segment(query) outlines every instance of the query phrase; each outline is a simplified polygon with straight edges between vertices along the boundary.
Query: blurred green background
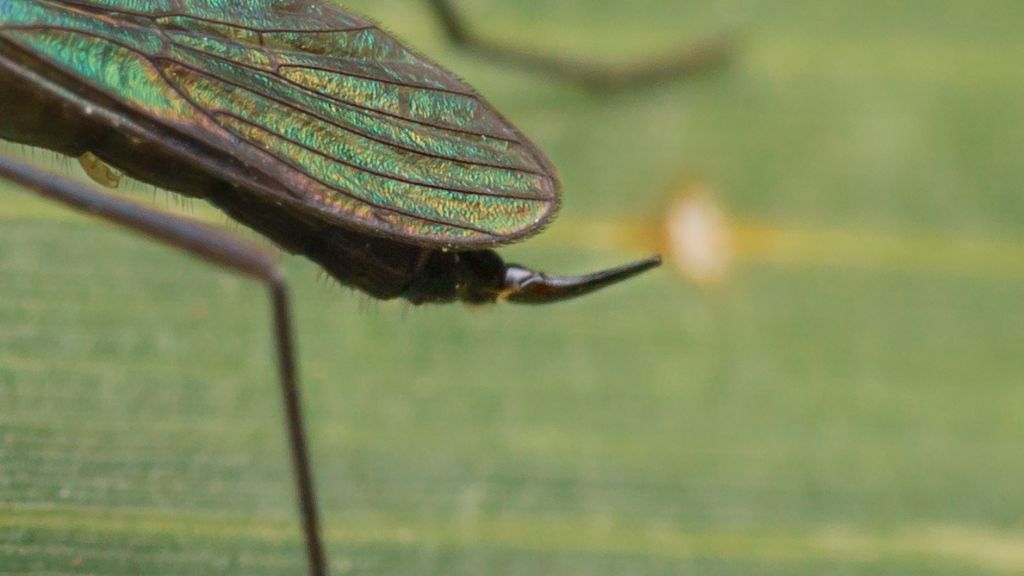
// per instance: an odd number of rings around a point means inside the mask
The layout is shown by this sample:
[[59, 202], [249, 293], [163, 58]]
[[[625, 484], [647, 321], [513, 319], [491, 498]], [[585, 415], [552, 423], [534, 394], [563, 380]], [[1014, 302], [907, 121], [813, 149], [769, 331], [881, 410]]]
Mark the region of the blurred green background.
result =
[[[685, 282], [669, 268], [588, 299], [542, 309], [426, 307], [374, 302], [324, 280], [311, 264], [285, 259], [296, 299], [300, 349], [317, 473], [334, 573], [367, 575], [1024, 574], [1024, 194], [1024, 106], [1024, 4], [1016, 0], [709, 2], [675, 0], [458, 0], [486, 35], [541, 49], [624, 61], [734, 26], [743, 32], [734, 62], [714, 76], [613, 96], [595, 96], [526, 72], [496, 67], [449, 49], [420, 1], [349, 1], [472, 82], [544, 149], [561, 168], [566, 194], [561, 217], [545, 234], [503, 253], [552, 272], [579, 272], [642, 255], [643, 243], [619, 243], [602, 231], [621, 223], [653, 229], [674, 183], [696, 176], [714, 191], [732, 222], [773, 231], [737, 253], [729, 280], [708, 291]], [[262, 289], [257, 286], [0, 185], [0, 574], [296, 574], [303, 568]], [[128, 194], [178, 208], [171, 196], [139, 186]], [[758, 249], [758, 241], [780, 235], [790, 244]], [[50, 153], [24, 154], [47, 163]]]

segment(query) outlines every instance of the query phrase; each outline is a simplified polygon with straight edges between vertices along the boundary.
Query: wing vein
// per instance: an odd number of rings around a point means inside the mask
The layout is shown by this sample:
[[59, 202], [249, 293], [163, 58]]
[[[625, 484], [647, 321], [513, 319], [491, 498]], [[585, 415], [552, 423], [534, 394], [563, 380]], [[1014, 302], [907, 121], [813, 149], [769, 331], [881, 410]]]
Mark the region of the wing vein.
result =
[[98, 10], [108, 14], [112, 14], [142, 18], [154, 22], [161, 18], [187, 18], [199, 22], [243, 30], [256, 33], [339, 33], [378, 29], [378, 26], [372, 23], [346, 28], [317, 28], [313, 29], [299, 28], [259, 28], [242, 24], [195, 15], [180, 11], [155, 14], [146, 11], [121, 9], [87, 3], [74, 0], [42, 0], [60, 6], [67, 6], [77, 8], [94, 15]]
[[[550, 178], [548, 173], [528, 169], [470, 160], [421, 151], [393, 142], [387, 141], [352, 127], [341, 124], [335, 120], [302, 108], [292, 103], [264, 93], [253, 90], [249, 87], [224, 78], [217, 78], [217, 80], [248, 91], [287, 107], [300, 113], [315, 117], [338, 128], [367, 138], [388, 146], [408, 152], [434, 158], [452, 161], [468, 165], [503, 169]], [[450, 132], [464, 134], [476, 137], [484, 137], [526, 147], [522, 141], [471, 132], [434, 125], [354, 104], [325, 95], [298, 84], [284, 77], [273, 75], [273, 77], [292, 86], [313, 97], [325, 98], [338, 105], [370, 116], [377, 115]], [[194, 48], [171, 40], [174, 45], [182, 49], [198, 53], [223, 62], [264, 74], [268, 71]], [[205, 75], [210, 76], [196, 67], [165, 56], [163, 59]]]
[[[286, 77], [274, 75], [281, 80], [305, 92], [320, 98], [324, 98], [348, 108], [355, 108], [371, 114], [375, 114], [432, 128], [449, 132], [477, 137], [484, 137], [512, 144], [523, 145], [520, 140], [445, 126], [411, 118], [364, 106], [337, 98], [331, 95], [316, 91], [297, 83]], [[250, 70], [265, 73], [265, 70], [210, 53], [172, 41], [175, 46]], [[317, 69], [295, 65], [283, 64], [281, 68]], [[324, 70], [342, 75], [348, 75], [347, 73], [328, 70]], [[369, 80], [380, 81], [379, 79], [370, 78]], [[477, 95], [476, 101], [480, 102]]]
[[[473, 190], [427, 183], [367, 168], [328, 154], [309, 145], [291, 138], [253, 122], [246, 118], [228, 110], [222, 109], [215, 109], [210, 112], [216, 115], [228, 116], [252, 126], [328, 160], [372, 175], [402, 183], [447, 192], [457, 193], [466, 195], [513, 199], [545, 203], [550, 203], [549, 198], [485, 190]], [[280, 158], [275, 154], [270, 154], [276, 158]]]
[[[265, 93], [254, 91], [250, 87], [222, 78], [217, 78], [218, 81], [243, 89], [300, 113], [305, 114], [327, 123], [337, 128], [399, 150], [431, 158], [449, 161], [466, 165], [507, 170], [552, 179], [550, 174], [525, 168], [454, 157], [420, 150], [378, 137], [353, 127], [342, 124], [335, 120], [312, 111], [306, 110], [292, 103]], [[5, 27], [1, 30], [30, 31], [61, 31], [90, 37], [105, 41], [136, 53], [155, 66], [155, 60], [168, 61], [197, 73], [210, 76], [200, 69], [167, 56], [154, 56], [146, 54], [127, 44], [106, 36], [68, 27], [43, 25]], [[371, 116], [378, 115], [446, 131], [480, 137], [485, 137], [527, 147], [520, 141], [456, 130], [419, 123], [414, 120], [359, 106], [328, 97], [276, 75], [271, 75], [311, 96], [326, 98], [340, 106]], [[249, 70], [266, 73], [266, 71], [184, 45], [168, 40], [177, 47], [204, 55]]]
[[[450, 226], [490, 236], [497, 237], [492, 232], [469, 225], [441, 219], [435, 219], [390, 206], [384, 206], [354, 195], [349, 192], [330, 184], [310, 174], [290, 161], [270, 153], [248, 142], [244, 143], [288, 166], [293, 170], [300, 173], [328, 189], [334, 191], [355, 201], [381, 210], [420, 220], [429, 223]], [[196, 111], [204, 116], [211, 122], [219, 127], [221, 126], [212, 113], [200, 105], [176, 86], [173, 83], [159, 66], [154, 66], [157, 72], [171, 88], [189, 103]], [[238, 117], [229, 113], [228, 115], [258, 130], [268, 133], [275, 137], [291, 142], [287, 139], [271, 132], [243, 118]], [[245, 141], [226, 128], [220, 127], [239, 140]], [[303, 197], [295, 197], [301, 201]]]

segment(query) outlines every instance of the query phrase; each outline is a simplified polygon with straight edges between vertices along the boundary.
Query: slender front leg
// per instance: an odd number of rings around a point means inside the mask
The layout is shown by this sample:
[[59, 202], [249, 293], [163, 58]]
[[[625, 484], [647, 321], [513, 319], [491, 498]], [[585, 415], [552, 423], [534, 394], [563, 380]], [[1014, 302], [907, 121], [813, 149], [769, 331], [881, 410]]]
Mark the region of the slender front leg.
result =
[[266, 285], [270, 293], [284, 407], [310, 575], [325, 576], [327, 572], [326, 556], [321, 541], [318, 513], [305, 434], [297, 376], [288, 298], [284, 279], [271, 254], [258, 246], [201, 223], [144, 206], [104, 193], [70, 180], [62, 178], [0, 155], [0, 178], [19, 184], [32, 191], [81, 211], [114, 222], [222, 267], [260, 281]]
[[442, 24], [445, 34], [454, 44], [488, 58], [562, 77], [590, 89], [607, 91], [623, 89], [693, 75], [707, 71], [720, 65], [730, 53], [730, 43], [723, 37], [709, 39], [654, 59], [620, 66], [611, 66], [567, 58], [543, 55], [527, 50], [501, 45], [479, 37], [471, 31], [450, 0], [428, 0], [433, 11]]

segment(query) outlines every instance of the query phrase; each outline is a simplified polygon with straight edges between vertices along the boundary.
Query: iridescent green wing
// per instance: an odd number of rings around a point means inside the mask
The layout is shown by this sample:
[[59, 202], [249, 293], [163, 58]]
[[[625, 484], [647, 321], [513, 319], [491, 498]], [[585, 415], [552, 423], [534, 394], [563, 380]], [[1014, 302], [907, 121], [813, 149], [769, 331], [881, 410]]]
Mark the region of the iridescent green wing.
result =
[[295, 0], [0, 0], [0, 36], [41, 56], [135, 110], [229, 154], [277, 181], [288, 201], [324, 219], [364, 231], [430, 246], [459, 247], [494, 245], [523, 237], [538, 229], [556, 209], [558, 185], [553, 168], [542, 153], [461, 80], [413, 52], [368, 21], [327, 2]]

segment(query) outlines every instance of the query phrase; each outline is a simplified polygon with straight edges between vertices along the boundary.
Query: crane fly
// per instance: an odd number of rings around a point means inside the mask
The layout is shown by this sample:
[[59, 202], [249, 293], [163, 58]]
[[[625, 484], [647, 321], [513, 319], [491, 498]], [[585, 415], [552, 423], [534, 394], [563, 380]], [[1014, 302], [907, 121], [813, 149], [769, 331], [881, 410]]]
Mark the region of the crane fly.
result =
[[[548, 303], [575, 297], [623, 280], [659, 265], [656, 257], [580, 277], [560, 277], [505, 263], [492, 248], [533, 235], [553, 217], [558, 205], [559, 186], [554, 167], [544, 154], [466, 83], [410, 49], [366, 19], [323, 0], [0, 0], [0, 138], [84, 159], [93, 178], [108, 185], [118, 172], [176, 193], [205, 200], [286, 251], [308, 257], [342, 283], [381, 299], [404, 298], [414, 303], [461, 301], [476, 304], [493, 302]], [[267, 250], [212, 227], [135, 203], [0, 156], [0, 176], [51, 199], [114, 222], [265, 284], [269, 288], [288, 433], [310, 574], [327, 573], [301, 411], [287, 291], [273, 256]], [[565, 70], [582, 83], [610, 85], [631, 77], [557, 59], [546, 59], [477, 42], [480, 51], [550, 71]], [[645, 79], [690, 69], [712, 59], [708, 50], [635, 70]], [[446, 0], [430, 0], [452, 39], [469, 46], [474, 39]]]

